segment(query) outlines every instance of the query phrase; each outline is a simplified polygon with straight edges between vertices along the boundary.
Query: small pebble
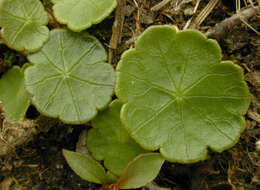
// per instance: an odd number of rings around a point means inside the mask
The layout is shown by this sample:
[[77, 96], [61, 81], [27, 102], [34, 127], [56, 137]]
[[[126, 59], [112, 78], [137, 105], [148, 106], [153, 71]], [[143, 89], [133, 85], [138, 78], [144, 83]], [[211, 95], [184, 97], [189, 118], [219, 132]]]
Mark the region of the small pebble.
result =
[[186, 16], [190, 16], [193, 15], [193, 10], [194, 10], [191, 6], [190, 8], [186, 8], [184, 11], [184, 15]]
[[260, 141], [259, 139], [256, 143], [256, 150], [260, 152]]

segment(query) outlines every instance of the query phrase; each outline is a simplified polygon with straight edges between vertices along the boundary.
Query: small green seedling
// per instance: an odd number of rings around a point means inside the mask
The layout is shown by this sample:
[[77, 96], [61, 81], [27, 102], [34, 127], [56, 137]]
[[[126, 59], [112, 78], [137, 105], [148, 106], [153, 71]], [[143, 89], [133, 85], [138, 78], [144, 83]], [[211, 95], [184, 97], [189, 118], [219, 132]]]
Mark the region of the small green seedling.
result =
[[51, 117], [57, 117], [66, 123], [77, 124], [87, 122], [96, 116], [98, 110], [105, 108], [111, 100], [114, 87], [114, 70], [112, 66], [106, 63], [107, 55], [101, 43], [95, 38], [85, 33], [74, 33], [68, 30], [62, 29], [56, 29], [51, 31], [50, 39], [39, 52], [29, 55], [28, 58], [33, 65], [29, 67], [25, 70], [25, 84], [26, 88], [32, 96], [32, 102], [41, 113]]
[[106, 172], [102, 165], [96, 161], [91, 158], [90, 156], [66, 150], [63, 150], [63, 153], [69, 165], [74, 171], [76, 173], [82, 178], [88, 181], [93, 183], [102, 184], [104, 190], [108, 190], [129, 189], [138, 188], [143, 186], [155, 178], [159, 172], [161, 167], [164, 162], [164, 160], [159, 153], [150, 153], [142, 154], [138, 156], [129, 163], [125, 169], [122, 175], [118, 178]]
[[5, 110], [5, 119], [9, 121], [20, 121], [24, 120], [24, 117], [27, 110], [30, 104], [30, 97], [27, 91], [25, 90], [24, 85], [24, 68], [28, 65], [24, 65], [23, 68], [16, 66], [13, 67], [9, 70], [1, 77], [0, 82], [0, 101], [1, 101], [3, 105], [3, 109]]
[[9, 47], [14, 49], [18, 51], [27, 50], [25, 51], [33, 52], [39, 50], [42, 46], [49, 38], [49, 29], [45, 26], [48, 22], [48, 17], [47, 12], [45, 12], [43, 6], [39, 0], [0, 0], [0, 26], [2, 27], [1, 34], [4, 40]]
[[120, 112], [122, 105], [121, 101], [115, 100], [109, 106], [109, 108], [104, 111], [99, 113], [97, 117], [92, 121], [93, 128], [88, 132], [87, 139], [87, 145], [88, 149], [96, 160], [104, 160], [104, 164], [107, 169], [114, 174], [118, 176], [121, 176], [128, 163], [138, 155], [142, 153], [146, 153], [147, 152], [138, 145], [128, 134], [126, 130], [122, 125], [120, 118]]
[[51, 0], [54, 4], [53, 8], [54, 14], [58, 22], [62, 23], [63, 24], [67, 24], [68, 28], [72, 30], [72, 31], [79, 32], [90, 27], [92, 24], [96, 24], [100, 22], [106, 18], [114, 9], [117, 5], [117, 0], [72, 0]]
[[152, 26], [143, 33], [136, 42], [136, 47], [125, 52], [116, 68], [116, 94], [124, 104], [121, 110], [121, 118], [122, 122], [131, 136], [145, 149], [153, 151], [159, 149], [163, 157], [168, 161], [184, 163], [192, 163], [206, 158], [208, 148], [218, 152], [228, 149], [236, 143], [245, 127], [244, 115], [248, 108], [250, 101], [248, 88], [243, 77], [243, 72], [241, 68], [230, 61], [221, 61], [221, 50], [216, 41], [207, 39], [203, 34], [197, 31], [187, 30], [177, 32], [176, 28], [169, 26]]

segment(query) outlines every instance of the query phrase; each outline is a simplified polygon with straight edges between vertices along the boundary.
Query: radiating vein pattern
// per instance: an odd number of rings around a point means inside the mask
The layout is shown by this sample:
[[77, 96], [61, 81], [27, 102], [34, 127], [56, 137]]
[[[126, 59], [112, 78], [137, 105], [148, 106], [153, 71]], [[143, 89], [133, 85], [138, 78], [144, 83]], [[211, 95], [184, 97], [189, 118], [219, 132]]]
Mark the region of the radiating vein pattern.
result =
[[70, 123], [82, 123], [90, 120], [97, 114], [97, 110], [104, 108], [109, 102], [113, 93], [114, 85], [114, 71], [112, 66], [106, 63], [107, 56], [105, 50], [97, 39], [87, 34], [76, 34], [67, 30], [59, 29], [51, 31], [51, 38], [43, 48], [39, 52], [29, 55], [28, 59], [34, 65], [26, 69], [25, 74], [25, 81], [27, 90], [33, 95], [33, 102], [39, 111], [51, 117], [58, 117], [65, 122]]
[[173, 28], [169, 26], [153, 26], [146, 30], [139, 38], [136, 43], [136, 47], [124, 53], [117, 67], [116, 88], [116, 95], [125, 102], [121, 112], [121, 118], [128, 131], [135, 140], [144, 148], [151, 150], [155, 150], [159, 149], [163, 156], [170, 161], [175, 161], [183, 163], [189, 163], [205, 159], [208, 147], [219, 152], [231, 147], [238, 139], [245, 126], [245, 122], [243, 116], [248, 108], [250, 102], [248, 88], [244, 80], [242, 69], [229, 61], [221, 62], [221, 51], [218, 45], [215, 41], [207, 39], [204, 35], [196, 31], [190, 31], [190, 30], [178, 32]]
[[2, 0], [0, 7], [0, 25], [2, 28], [2, 36], [9, 47], [19, 51], [25, 50], [31, 52], [36, 51], [41, 48], [44, 43], [48, 40], [49, 36], [49, 29], [45, 26], [48, 22], [48, 17], [47, 12], [45, 12], [43, 6], [39, 0]]

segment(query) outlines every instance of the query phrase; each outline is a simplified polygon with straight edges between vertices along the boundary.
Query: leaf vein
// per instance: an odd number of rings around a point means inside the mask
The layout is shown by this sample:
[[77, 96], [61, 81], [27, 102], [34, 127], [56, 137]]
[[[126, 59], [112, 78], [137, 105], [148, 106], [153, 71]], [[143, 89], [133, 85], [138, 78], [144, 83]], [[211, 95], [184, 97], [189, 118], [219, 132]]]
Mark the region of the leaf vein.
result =
[[78, 120], [80, 120], [80, 113], [78, 104], [76, 104], [75, 98], [72, 91], [71, 85], [70, 85], [68, 80], [65, 81], [71, 95], [72, 103], [72, 104], [74, 107], [77, 114]]
[[82, 79], [73, 75], [70, 75], [71, 78], [75, 80], [90, 84], [91, 85], [100, 86], [104, 86], [113, 87], [113, 84], [98, 83], [96, 82], [91, 81], [84, 79]]
[[211, 123], [218, 132], [223, 136], [224, 136], [229, 139], [229, 140], [234, 141], [234, 139], [221, 130], [214, 121], [210, 118], [205, 116], [205, 114], [203, 114], [203, 113], [199, 108], [195, 109], [192, 105], [193, 104], [188, 104], [192, 107], [190, 108], [193, 109], [195, 113], [199, 114], [202, 120], [203, 120], [207, 123]]
[[57, 66], [55, 64], [47, 55], [44, 51], [43, 49], [38, 53], [40, 53], [47, 59], [51, 66], [53, 66], [57, 72], [58, 70], [59, 74], [61, 71], [63, 74], [63, 70], [61, 69]]
[[239, 99], [237, 100], [242, 99], [246, 99], [249, 97], [243, 96], [228, 96], [230, 95], [223, 96], [225, 95], [217, 96], [200, 96], [186, 95], [185, 98], [204, 98], [219, 99]]
[[97, 45], [95, 42], [91, 47], [84, 52], [83, 53], [79, 58], [73, 65], [72, 63], [71, 69], [70, 67], [68, 71], [71, 72], [72, 72], [75, 67], [80, 64], [81, 61], [84, 57], [92, 52], [93, 52], [93, 51]]
[[62, 75], [58, 74], [54, 74], [56, 75], [52, 75], [45, 77], [42, 79], [36, 82], [30, 84], [26, 84], [27, 86], [31, 86], [38, 85], [42, 83], [48, 81], [46, 80], [56, 79], [54, 78], [58, 78]]
[[189, 153], [188, 149], [188, 146], [186, 136], [186, 130], [184, 126], [183, 113], [183, 104], [181, 103], [178, 104], [180, 116], [180, 121], [183, 131], [183, 135], [185, 146], [185, 153], [188, 160], [189, 158], [189, 156], [188, 151]]
[[172, 98], [173, 96], [175, 93], [175, 92], [165, 88], [161, 86], [155, 84], [151, 82], [144, 79], [138, 77], [132, 74], [125, 72], [118, 71], [116, 72], [120, 72], [131, 76], [137, 80], [141, 81], [153, 87], [153, 88], [163, 92], [171, 96]]
[[183, 88], [183, 92], [187, 93], [188, 92], [192, 89], [203, 80], [207, 78], [207, 77], [214, 76], [228, 76], [234, 74], [234, 72], [226, 74], [218, 74], [212, 73], [208, 73], [204, 75], [198, 79], [190, 85], [184, 89]]
[[54, 89], [48, 98], [47, 102], [45, 103], [47, 104], [45, 104], [43, 109], [46, 111], [48, 106], [49, 106], [51, 102], [53, 99], [53, 98], [57, 92], [58, 88], [60, 87], [62, 83], [62, 79], [58, 81]]
[[166, 61], [165, 55], [160, 46], [159, 45], [159, 50], [161, 54], [161, 56], [159, 57], [163, 58], [163, 63], [162, 61], [163, 68], [164, 66], [167, 72], [168, 77], [171, 83], [173, 88], [176, 89], [177, 89], [177, 88], [172, 76], [171, 75], [170, 71], [168, 67], [168, 65]]
[[149, 119], [139, 124], [136, 128], [137, 129], [133, 131], [132, 134], [135, 134], [143, 128], [149, 123], [153, 120], [159, 115], [173, 103], [175, 102], [175, 99], [172, 99], [162, 106], [157, 110], [152, 115]]
[[18, 37], [22, 31], [25, 27], [26, 26], [26, 22], [24, 22], [17, 32], [16, 31], [12, 41], [11, 40], [11, 44], [14, 44], [16, 41]]

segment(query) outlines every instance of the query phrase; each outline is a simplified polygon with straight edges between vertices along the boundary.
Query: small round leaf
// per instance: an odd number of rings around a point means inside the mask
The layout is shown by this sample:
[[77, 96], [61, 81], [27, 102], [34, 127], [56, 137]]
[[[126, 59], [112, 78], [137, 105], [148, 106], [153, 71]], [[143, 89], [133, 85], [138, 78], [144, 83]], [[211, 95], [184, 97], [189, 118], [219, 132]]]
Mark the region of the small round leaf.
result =
[[48, 17], [47, 12], [45, 12], [43, 6], [39, 0], [0, 0], [0, 25], [2, 28], [2, 36], [6, 42], [9, 47], [14, 49], [18, 51], [26, 50], [31, 52], [39, 50], [42, 46], [49, 38], [49, 29], [45, 26], [48, 22]]
[[105, 108], [110, 101], [113, 93], [114, 83], [114, 70], [112, 66], [106, 63], [107, 56], [105, 50], [97, 39], [87, 34], [82, 33], [80, 34], [62, 29], [55, 29], [57, 30], [52, 30], [50, 39], [40, 51], [28, 56], [29, 61], [34, 64], [25, 70], [25, 82], [26, 88], [33, 96], [32, 101], [39, 111], [48, 116], [53, 117], [58, 117], [66, 123], [78, 124], [86, 122], [94, 118], [98, 110]]
[[76, 32], [78, 32], [88, 28], [93, 24], [96, 24], [100, 22], [108, 16], [113, 11], [117, 4], [117, 0], [97, 0], [99, 1], [93, 0], [51, 0], [54, 4], [53, 8], [55, 17], [59, 22], [63, 24], [67, 24], [68, 28]]
[[144, 148], [150, 150], [159, 150], [166, 160], [187, 163], [195, 162], [206, 158], [207, 148], [220, 152], [229, 148], [236, 143], [245, 126], [245, 121], [243, 116], [247, 111], [250, 101], [248, 88], [243, 77], [243, 72], [241, 68], [229, 61], [221, 62], [221, 50], [216, 41], [207, 39], [202, 33], [192, 30], [188, 30], [177, 32], [175, 28], [168, 26], [153, 26], [146, 30], [137, 41], [135, 49], [131, 49], [124, 53], [117, 67], [116, 92], [117, 96], [125, 103], [121, 111], [121, 118], [124, 125], [132, 137]]
[[95, 159], [100, 160], [104, 160], [105, 167], [118, 176], [120, 176], [129, 162], [138, 155], [147, 151], [144, 150], [130, 137], [120, 121], [120, 112], [122, 105], [121, 101], [115, 100], [110, 105], [108, 109], [100, 113], [92, 122], [93, 128], [88, 132], [87, 143], [88, 148], [92, 153]]

